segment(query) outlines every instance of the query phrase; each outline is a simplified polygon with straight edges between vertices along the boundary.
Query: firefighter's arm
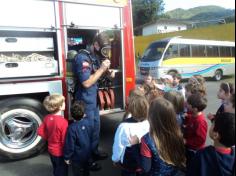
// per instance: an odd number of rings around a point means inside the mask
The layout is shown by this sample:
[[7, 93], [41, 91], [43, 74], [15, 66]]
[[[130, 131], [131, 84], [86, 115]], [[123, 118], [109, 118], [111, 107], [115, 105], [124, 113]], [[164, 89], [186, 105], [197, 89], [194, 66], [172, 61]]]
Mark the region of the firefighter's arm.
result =
[[107, 71], [108, 68], [109, 70], [110, 64], [111, 64], [109, 60], [108, 59], [104, 61], [103, 61], [100, 68], [92, 75], [90, 76], [88, 80], [87, 80], [82, 83], [85, 88], [88, 88], [95, 84], [98, 80], [103, 74], [103, 73]]

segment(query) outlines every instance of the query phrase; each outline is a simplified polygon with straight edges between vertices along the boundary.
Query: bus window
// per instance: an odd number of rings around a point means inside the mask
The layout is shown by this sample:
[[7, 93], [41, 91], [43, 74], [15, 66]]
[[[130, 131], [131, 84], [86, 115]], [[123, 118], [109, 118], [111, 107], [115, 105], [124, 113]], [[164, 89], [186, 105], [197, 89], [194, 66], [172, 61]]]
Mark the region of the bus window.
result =
[[190, 57], [190, 45], [185, 44], [181, 44], [179, 45], [180, 57]]
[[206, 56], [205, 47], [206, 46], [200, 45], [191, 45], [192, 51], [192, 57], [205, 57]]
[[220, 49], [220, 56], [223, 57], [231, 57], [231, 52], [230, 47], [225, 47], [221, 46]]
[[208, 57], [219, 57], [219, 53], [218, 46], [206, 46], [207, 54]]
[[167, 44], [167, 42], [158, 42], [151, 44], [146, 50], [142, 58], [142, 61], [155, 61], [161, 59], [162, 56]]
[[231, 56], [234, 57], [235, 57], [235, 47], [231, 47]]
[[164, 60], [165, 58], [165, 60], [170, 58], [177, 57], [179, 56], [178, 51], [178, 44], [173, 44], [169, 46], [165, 53]]

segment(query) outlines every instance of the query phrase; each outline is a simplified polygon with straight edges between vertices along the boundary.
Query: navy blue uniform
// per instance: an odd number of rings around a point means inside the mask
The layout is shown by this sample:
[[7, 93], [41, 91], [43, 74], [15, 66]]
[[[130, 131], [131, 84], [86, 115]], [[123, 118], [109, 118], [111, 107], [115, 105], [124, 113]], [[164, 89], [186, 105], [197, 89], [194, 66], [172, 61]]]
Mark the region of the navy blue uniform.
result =
[[74, 70], [76, 76], [77, 82], [76, 92], [75, 97], [76, 100], [80, 100], [84, 102], [86, 104], [85, 113], [89, 120], [90, 125], [93, 126], [92, 148], [94, 153], [96, 153], [98, 149], [100, 130], [100, 122], [99, 109], [97, 101], [98, 84], [96, 83], [90, 87], [89, 88], [85, 88], [82, 84], [84, 82], [88, 80], [92, 74], [94, 74], [96, 70], [100, 67], [98, 60], [87, 52], [88, 51], [83, 51], [78, 54], [75, 59]]
[[72, 167], [74, 175], [76, 176], [80, 175], [80, 171], [82, 168], [83, 172], [82, 175], [84, 176], [88, 176], [89, 174], [88, 163], [91, 156], [91, 140], [93, 127], [91, 127], [87, 117], [86, 117], [80, 121], [77, 121], [71, 124], [68, 128], [65, 144], [64, 149], [64, 156], [65, 160], [70, 160], [72, 164]]
[[187, 176], [231, 176], [235, 175], [235, 148], [233, 147], [231, 152], [228, 154], [224, 154], [217, 151], [216, 151], [215, 147], [211, 146], [210, 146], [197, 152], [196, 156], [194, 158], [191, 162], [190, 166], [188, 169]]

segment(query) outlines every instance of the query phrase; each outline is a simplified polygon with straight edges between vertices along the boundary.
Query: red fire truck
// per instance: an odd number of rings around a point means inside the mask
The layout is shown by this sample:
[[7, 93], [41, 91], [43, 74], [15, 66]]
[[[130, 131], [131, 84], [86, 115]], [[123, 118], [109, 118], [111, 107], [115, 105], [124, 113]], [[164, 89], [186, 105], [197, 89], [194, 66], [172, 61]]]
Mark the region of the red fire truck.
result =
[[[62, 93], [66, 98], [68, 103], [67, 110], [70, 105], [70, 90], [73, 89], [73, 80], [70, 73], [70, 63], [67, 64], [67, 53], [71, 50], [76, 50], [85, 49], [91, 42], [96, 34], [100, 32], [107, 32], [111, 38], [112, 48], [111, 67], [116, 71], [116, 76], [113, 82], [113, 88], [115, 96], [115, 107], [101, 111], [101, 113], [110, 113], [124, 111], [126, 97], [130, 89], [134, 88], [135, 84], [135, 66], [133, 42], [132, 15], [131, 0], [23, 0], [19, 1], [11, 0], [1, 0], [0, 5], [0, 156], [9, 159], [19, 159], [31, 156], [41, 151], [44, 145], [42, 140], [37, 134], [37, 129], [46, 113], [41, 103], [46, 96], [55, 93]], [[69, 118], [68, 109], [64, 115]]]

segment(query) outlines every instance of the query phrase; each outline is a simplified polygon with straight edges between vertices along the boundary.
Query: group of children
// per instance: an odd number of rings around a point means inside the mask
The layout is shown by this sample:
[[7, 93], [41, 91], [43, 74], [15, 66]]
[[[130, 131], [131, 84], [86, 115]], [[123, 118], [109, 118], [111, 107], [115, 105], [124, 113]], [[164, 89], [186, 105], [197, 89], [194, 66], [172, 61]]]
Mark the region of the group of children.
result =
[[[211, 113], [206, 117], [203, 111], [207, 106], [205, 79], [201, 76], [197, 75], [190, 78], [186, 86], [180, 85], [181, 75], [174, 75], [167, 75], [163, 77], [161, 83], [157, 83], [148, 75], [144, 81], [144, 84], [136, 89], [131, 91], [129, 97], [125, 115], [123, 121], [119, 126], [115, 134], [112, 159], [115, 165], [121, 168], [122, 172], [122, 176], [180, 176], [184, 175], [193, 176], [207, 176], [211, 175], [230, 176], [234, 174], [235, 164], [235, 96], [234, 85], [230, 83], [221, 83], [217, 97], [222, 100], [222, 104], [216, 114]], [[213, 122], [209, 131], [209, 135], [213, 142], [213, 146], [205, 147], [208, 128], [207, 118]]]
[[48, 145], [48, 150], [53, 168], [53, 176], [68, 176], [68, 165], [72, 165], [72, 171], [74, 176], [89, 176], [89, 164], [91, 157], [92, 150], [91, 143], [91, 137], [93, 128], [87, 119], [84, 113], [85, 109], [85, 105], [83, 102], [79, 101], [74, 102], [71, 108], [71, 114], [74, 120], [74, 122], [68, 126], [68, 122], [62, 115], [62, 113], [65, 109], [65, 99], [62, 95], [58, 94], [53, 94], [46, 97], [43, 103], [45, 108], [50, 114], [45, 117], [42, 123], [38, 129], [38, 133], [41, 137], [47, 141]]
[[[181, 79], [180, 75], [168, 75], [163, 78], [161, 83], [157, 83], [148, 76], [143, 85], [131, 91], [128, 100], [127, 108], [122, 122], [117, 129], [114, 139], [112, 160], [117, 167], [121, 168], [123, 176], [180, 176], [184, 175], [191, 176], [210, 176], [208, 175], [230, 176], [234, 174], [235, 164], [235, 94], [234, 85], [230, 83], [222, 83], [217, 94], [218, 98], [222, 100], [222, 104], [215, 114], [211, 113], [206, 117], [213, 122], [209, 131], [209, 135], [214, 142], [213, 146], [205, 147], [208, 128], [207, 120], [203, 111], [207, 106], [205, 81], [203, 77], [199, 76], [194, 76], [189, 79], [188, 83], [184, 86], [179, 83]], [[53, 167], [53, 172], [54, 176], [68, 176], [68, 165], [72, 165], [73, 176], [89, 176], [89, 164], [91, 157], [91, 138], [93, 128], [87, 120], [86, 114], [84, 114], [85, 106], [83, 102], [79, 101], [74, 102], [71, 108], [71, 114], [74, 119], [73, 123], [69, 125], [67, 120], [61, 115], [65, 108], [65, 99], [62, 95], [54, 94], [46, 97], [43, 103], [45, 107], [50, 114], [46, 116], [38, 129], [38, 134], [48, 142], [48, 149]]]

